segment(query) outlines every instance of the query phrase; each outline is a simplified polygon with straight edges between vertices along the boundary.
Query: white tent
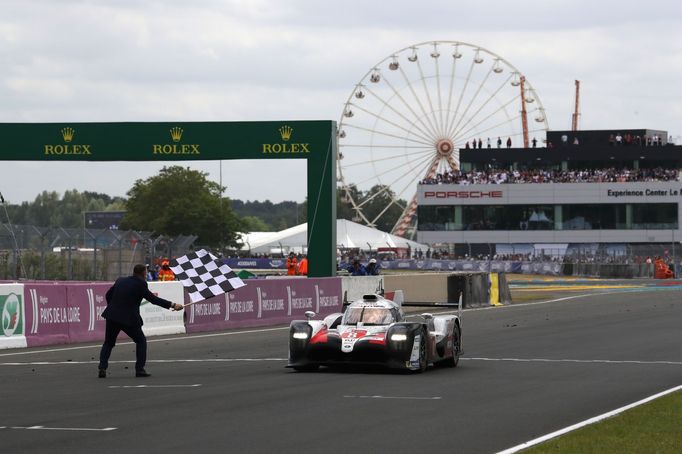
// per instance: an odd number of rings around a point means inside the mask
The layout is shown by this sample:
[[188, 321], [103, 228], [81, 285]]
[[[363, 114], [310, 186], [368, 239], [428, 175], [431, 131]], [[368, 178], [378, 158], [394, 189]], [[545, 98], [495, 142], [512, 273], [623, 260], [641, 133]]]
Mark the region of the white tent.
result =
[[[337, 247], [341, 249], [357, 248], [367, 251], [371, 249], [375, 251], [379, 248], [405, 248], [409, 247], [413, 250], [420, 249], [425, 252], [429, 246], [340, 218], [337, 222]], [[307, 251], [307, 222], [278, 232], [255, 232], [241, 235], [241, 240], [243, 244], [242, 250], [254, 253], [261, 253], [286, 252], [290, 251], [303, 252]]]

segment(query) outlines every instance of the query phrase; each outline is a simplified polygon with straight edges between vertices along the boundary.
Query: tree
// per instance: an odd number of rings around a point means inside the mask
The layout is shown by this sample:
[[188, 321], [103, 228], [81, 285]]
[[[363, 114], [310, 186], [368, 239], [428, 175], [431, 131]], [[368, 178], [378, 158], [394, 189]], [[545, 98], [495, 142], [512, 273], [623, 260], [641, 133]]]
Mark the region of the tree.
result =
[[363, 198], [362, 194], [355, 185], [350, 185], [345, 189], [337, 188], [337, 219], [344, 219], [354, 221], [356, 218], [356, 213], [351, 202], [349, 197], [352, 197], [355, 202], [359, 204]]
[[40, 226], [53, 226], [58, 225], [57, 214], [57, 207], [59, 206], [60, 202], [58, 193], [54, 191], [44, 191], [37, 196], [33, 204], [30, 206], [27, 214], [32, 224]]
[[[399, 204], [393, 202], [395, 195], [393, 191], [388, 186], [382, 185], [375, 185], [367, 192], [363, 198], [363, 211], [369, 220], [375, 222], [376, 228], [382, 231], [390, 232], [400, 217], [403, 210]], [[407, 203], [401, 200], [402, 206]]]
[[262, 202], [258, 201], [250, 201], [232, 200], [231, 206], [236, 214], [241, 217], [256, 217], [263, 221], [267, 226], [267, 231], [279, 230], [305, 222], [307, 218], [307, 201], [300, 203], [293, 201], [285, 201], [274, 204], [269, 199]]
[[127, 192], [126, 214], [120, 226], [121, 229], [147, 230], [160, 234], [171, 236], [195, 234], [199, 237], [198, 242], [213, 247], [236, 246], [236, 232], [242, 230], [241, 223], [230, 207], [229, 199], [225, 198], [221, 199], [221, 189], [220, 185], [207, 179], [207, 173], [176, 166], [162, 168], [158, 175], [151, 177], [146, 180], [137, 180], [132, 188]]
[[13, 224], [34, 225], [44, 227], [50, 226], [54, 227], [75, 228], [83, 226], [83, 211], [123, 211], [124, 201], [121, 197], [111, 197], [107, 195], [93, 192], [80, 192], [74, 189], [66, 191], [61, 199], [56, 191], [44, 191], [36, 197], [33, 202], [24, 202], [20, 205], [11, 205], [7, 206], [9, 216]]
[[358, 216], [353, 206], [348, 197], [352, 197], [355, 204], [362, 207], [362, 212], [370, 222], [375, 222], [377, 229], [387, 232], [390, 232], [400, 217], [403, 210], [402, 206], [406, 205], [405, 200], [399, 200], [400, 204], [393, 202], [395, 194], [387, 185], [375, 185], [369, 191], [365, 192], [358, 190], [356, 186], [350, 185], [347, 189], [337, 191], [337, 218], [350, 220], [361, 223], [365, 223], [364, 219], [358, 221]]
[[243, 225], [246, 232], [266, 232], [271, 230], [269, 226], [261, 219], [255, 216], [246, 216], [241, 219]]

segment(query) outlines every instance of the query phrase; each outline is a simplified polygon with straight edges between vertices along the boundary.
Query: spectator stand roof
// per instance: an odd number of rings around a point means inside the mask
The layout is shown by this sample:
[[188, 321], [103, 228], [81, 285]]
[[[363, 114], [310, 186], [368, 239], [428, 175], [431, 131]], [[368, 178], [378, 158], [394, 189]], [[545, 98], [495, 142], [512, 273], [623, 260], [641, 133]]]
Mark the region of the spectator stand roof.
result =
[[[343, 219], [337, 219], [337, 247], [341, 249], [350, 249], [357, 248], [364, 251], [375, 250], [379, 248], [405, 248], [409, 247], [413, 250], [419, 249], [426, 251], [430, 246]], [[303, 252], [307, 251], [307, 222], [278, 232], [256, 232], [241, 234], [242, 250], [254, 253], [288, 252], [288, 251]]]

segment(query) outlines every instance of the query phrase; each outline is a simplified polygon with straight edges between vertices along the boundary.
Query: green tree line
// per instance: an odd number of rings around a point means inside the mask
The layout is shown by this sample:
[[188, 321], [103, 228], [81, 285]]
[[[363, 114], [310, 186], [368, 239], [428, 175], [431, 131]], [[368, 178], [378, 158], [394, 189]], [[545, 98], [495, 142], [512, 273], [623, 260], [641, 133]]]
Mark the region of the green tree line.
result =
[[[24, 202], [18, 205], [7, 204], [8, 215], [12, 223], [48, 227], [78, 228], [83, 226], [83, 213], [87, 211], [126, 211], [120, 229], [142, 230], [172, 236], [182, 234], [199, 236], [199, 244], [218, 247], [236, 246], [237, 232], [268, 231], [279, 231], [307, 221], [307, 204], [290, 201], [275, 203], [268, 201], [242, 201], [221, 197], [225, 189], [217, 183], [208, 180], [207, 173], [178, 166], [170, 166], [162, 169], [158, 174], [144, 180], [137, 180], [124, 198], [93, 192], [66, 191], [62, 197], [56, 191], [45, 191], [38, 195], [33, 202]], [[358, 203], [366, 202], [363, 206], [364, 214], [372, 219], [384, 212], [376, 223], [379, 230], [390, 231], [402, 212], [399, 206], [391, 203], [394, 194], [384, 186], [376, 186], [365, 192], [351, 188], [353, 197]], [[343, 193], [339, 191], [337, 202], [337, 218], [357, 221], [357, 214]], [[0, 213], [0, 222], [8, 222], [3, 217], [4, 213]]]

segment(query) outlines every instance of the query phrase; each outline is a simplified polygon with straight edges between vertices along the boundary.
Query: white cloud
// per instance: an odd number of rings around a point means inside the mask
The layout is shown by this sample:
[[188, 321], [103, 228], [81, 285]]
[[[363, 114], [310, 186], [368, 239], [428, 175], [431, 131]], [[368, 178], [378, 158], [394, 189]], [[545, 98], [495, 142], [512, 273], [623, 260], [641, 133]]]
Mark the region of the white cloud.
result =
[[[0, 77], [0, 121], [131, 121], [328, 119], [337, 120], [352, 88], [374, 64], [399, 49], [424, 40], [456, 40], [477, 44], [504, 57], [526, 75], [544, 103], [551, 128], [568, 128], [573, 106], [573, 79], [581, 80], [582, 128], [643, 127], [666, 129], [680, 135], [679, 78], [682, 67], [681, 5], [673, 0], [588, 2], [584, 0], [516, 1], [415, 1], [371, 2], [355, 0], [338, 3], [308, 1], [134, 0], [4, 0], [0, 22], [0, 58], [4, 67]], [[39, 164], [2, 162], [4, 193], [12, 201], [30, 200], [43, 189], [72, 188], [86, 183], [80, 171], [60, 170], [61, 178], [42, 173]], [[257, 195], [250, 189], [243, 192], [251, 198], [304, 199], [305, 183], [292, 193], [268, 189]], [[93, 177], [92, 184], [108, 180], [119, 183], [118, 195], [124, 194], [131, 180], [115, 170], [103, 177]], [[276, 170], [263, 170], [260, 179], [276, 178]], [[150, 175], [155, 172], [153, 166], [139, 165]], [[26, 184], [26, 173], [41, 176]], [[99, 191], [113, 191], [107, 182]]]

